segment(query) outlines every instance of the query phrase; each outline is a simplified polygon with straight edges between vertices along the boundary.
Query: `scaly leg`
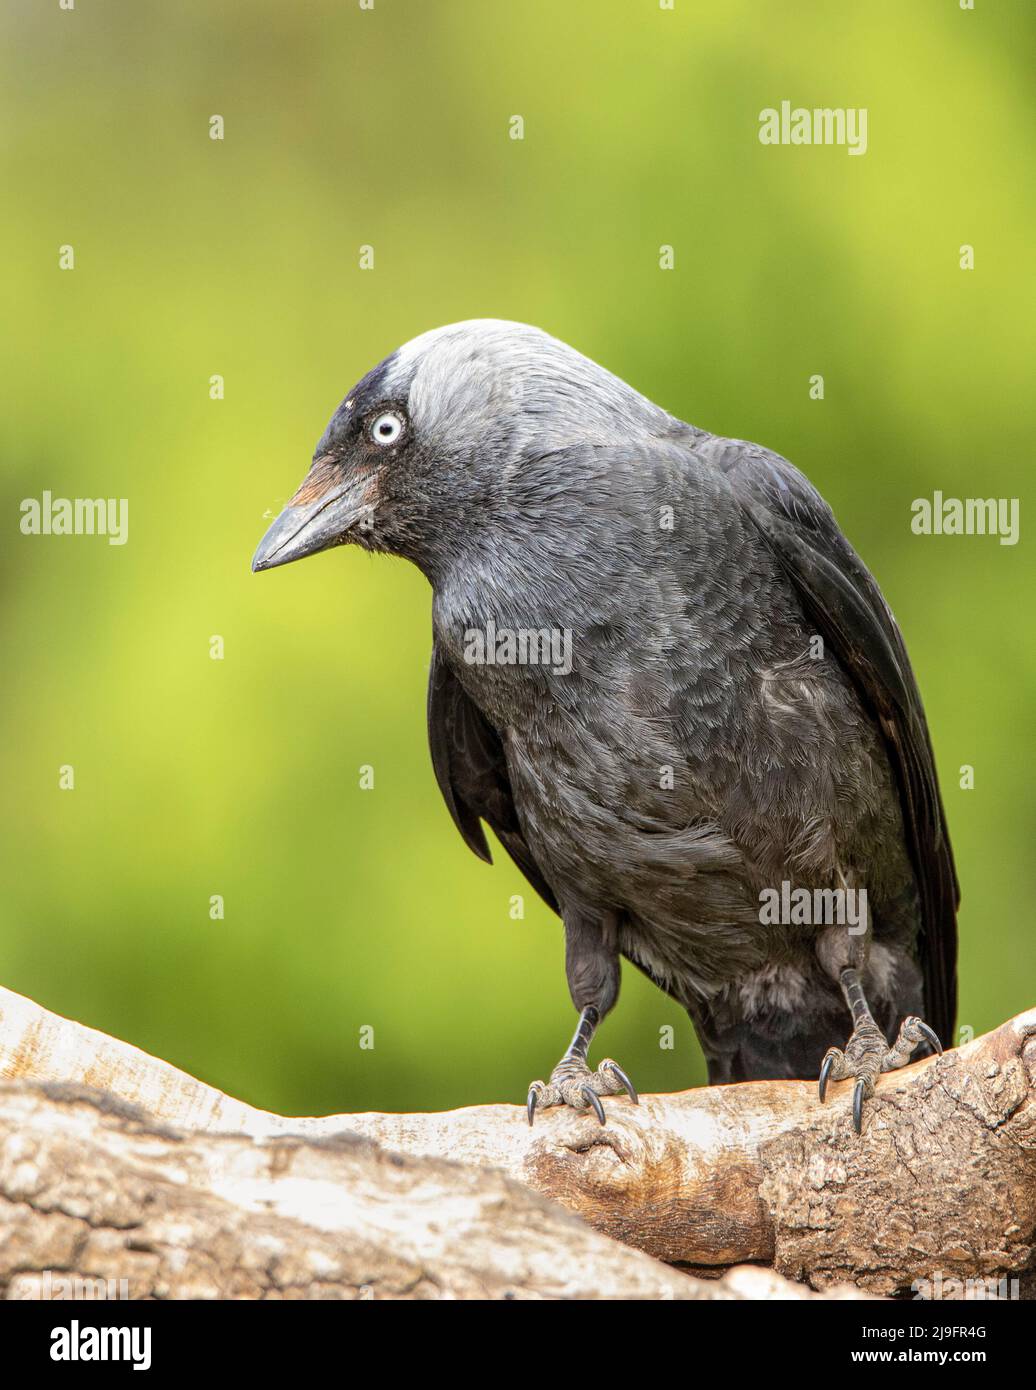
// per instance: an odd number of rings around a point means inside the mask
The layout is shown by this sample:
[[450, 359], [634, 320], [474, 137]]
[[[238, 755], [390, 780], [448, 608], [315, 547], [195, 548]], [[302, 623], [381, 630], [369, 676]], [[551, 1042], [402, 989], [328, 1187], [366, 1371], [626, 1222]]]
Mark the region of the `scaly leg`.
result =
[[853, 1031], [844, 1051], [831, 1047], [823, 1059], [819, 1080], [819, 1097], [824, 1102], [828, 1081], [856, 1078], [853, 1100], [853, 1122], [857, 1133], [862, 1133], [862, 1101], [873, 1094], [877, 1075], [906, 1065], [919, 1043], [926, 1042], [941, 1054], [942, 1046], [935, 1032], [919, 1018], [912, 1016], [905, 1019], [891, 1048], [872, 1016], [865, 997], [859, 971], [849, 965], [840, 971], [839, 982], [853, 1020]]
[[537, 1079], [532, 1083], [528, 1091], [527, 1108], [529, 1123], [533, 1124], [536, 1110], [562, 1104], [581, 1110], [593, 1108], [601, 1124], [607, 1122], [600, 1096], [628, 1093], [634, 1103], [639, 1103], [638, 1094], [623, 1070], [611, 1059], [604, 1059], [596, 1072], [591, 1072], [586, 1061], [589, 1046], [599, 1022], [599, 1012], [592, 1004], [582, 1010], [576, 1032], [567, 1050], [552, 1072], [549, 1084]]
[[564, 1104], [582, 1112], [592, 1107], [602, 1125], [606, 1119], [600, 1096], [627, 1092], [635, 1104], [639, 1096], [624, 1071], [611, 1058], [602, 1061], [597, 1071], [592, 1073], [587, 1064], [588, 1049], [599, 1022], [612, 1007], [618, 995], [619, 967], [617, 943], [618, 921], [612, 913], [601, 917], [578, 912], [566, 912], [564, 917], [566, 942], [566, 973], [573, 1003], [581, 1013], [574, 1037], [564, 1055], [552, 1072], [549, 1082], [534, 1081], [529, 1088], [527, 1106], [529, 1124], [533, 1123], [537, 1109]]

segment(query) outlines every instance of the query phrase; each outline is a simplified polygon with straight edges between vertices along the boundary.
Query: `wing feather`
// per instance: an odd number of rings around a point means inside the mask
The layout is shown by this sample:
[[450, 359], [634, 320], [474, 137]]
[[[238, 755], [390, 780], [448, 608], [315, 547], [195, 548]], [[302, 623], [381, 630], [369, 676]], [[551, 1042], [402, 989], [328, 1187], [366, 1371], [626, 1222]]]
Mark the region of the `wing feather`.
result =
[[829, 507], [803, 476], [787, 461], [765, 450], [737, 441], [721, 441], [712, 459], [726, 475], [734, 493], [779, 560], [832, 653], [849, 674], [863, 702], [880, 728], [898, 785], [906, 835], [920, 895], [922, 918], [919, 946], [928, 1021], [946, 1046], [951, 1046], [956, 1009], [957, 910], [960, 894], [922, 701], [899, 628], [873, 577], [842, 533]]
[[491, 855], [482, 824], [484, 819], [536, 891], [555, 912], [559, 906], [524, 837], [517, 814], [501, 737], [466, 693], [436, 644], [433, 648], [428, 691], [428, 736], [434, 772], [446, 805], [463, 839], [478, 857], [491, 863]]

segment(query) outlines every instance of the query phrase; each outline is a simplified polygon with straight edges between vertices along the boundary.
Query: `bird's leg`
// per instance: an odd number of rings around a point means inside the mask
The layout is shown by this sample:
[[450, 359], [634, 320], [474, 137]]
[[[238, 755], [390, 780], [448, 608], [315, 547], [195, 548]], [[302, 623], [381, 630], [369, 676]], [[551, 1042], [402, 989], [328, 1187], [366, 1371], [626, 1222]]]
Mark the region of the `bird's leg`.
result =
[[552, 1071], [549, 1082], [534, 1081], [529, 1088], [527, 1106], [529, 1124], [533, 1123], [537, 1109], [564, 1104], [582, 1112], [592, 1108], [602, 1125], [606, 1118], [600, 1096], [625, 1093], [637, 1104], [639, 1096], [624, 1071], [612, 1059], [604, 1059], [596, 1071], [591, 1071], [587, 1063], [588, 1049], [600, 1020], [613, 1004], [618, 992], [619, 970], [615, 921], [611, 917], [603, 920], [566, 916], [566, 970], [573, 1001], [580, 1012], [579, 1023], [568, 1049]]
[[599, 1011], [591, 1005], [582, 1010], [576, 1032], [567, 1050], [552, 1072], [549, 1083], [536, 1079], [529, 1088], [527, 1106], [529, 1124], [533, 1123], [537, 1109], [563, 1104], [579, 1110], [593, 1108], [600, 1123], [605, 1124], [606, 1118], [600, 1096], [627, 1093], [636, 1104], [639, 1100], [637, 1093], [624, 1071], [612, 1059], [604, 1059], [595, 1073], [590, 1070], [586, 1060], [589, 1046], [599, 1021]]
[[853, 1031], [844, 1051], [831, 1047], [823, 1059], [819, 1080], [820, 1101], [824, 1101], [829, 1080], [856, 1079], [853, 1100], [853, 1121], [857, 1134], [862, 1131], [862, 1101], [873, 1094], [877, 1075], [905, 1065], [918, 1045], [924, 1041], [941, 1054], [942, 1047], [934, 1031], [919, 1018], [912, 1016], [905, 1019], [891, 1048], [872, 1016], [865, 997], [859, 971], [850, 965], [840, 971], [839, 982], [853, 1021]]
[[881, 1063], [888, 1049], [887, 1040], [874, 1020], [866, 1001], [859, 972], [855, 968], [846, 966], [839, 974], [839, 983], [853, 1019], [853, 1030], [844, 1052], [835, 1047], [830, 1048], [823, 1059], [819, 1080], [819, 1095], [823, 1103], [829, 1080], [856, 1078], [853, 1103], [854, 1127], [861, 1133], [863, 1099], [873, 1094], [875, 1081], [881, 1070]]

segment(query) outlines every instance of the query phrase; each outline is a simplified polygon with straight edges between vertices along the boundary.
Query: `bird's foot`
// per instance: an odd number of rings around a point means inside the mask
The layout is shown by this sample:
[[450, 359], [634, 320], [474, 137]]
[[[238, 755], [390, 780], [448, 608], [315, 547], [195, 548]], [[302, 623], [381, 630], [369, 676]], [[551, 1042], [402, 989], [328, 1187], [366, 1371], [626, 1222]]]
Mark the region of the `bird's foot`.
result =
[[871, 1019], [856, 1026], [844, 1052], [832, 1046], [825, 1055], [819, 1075], [819, 1097], [824, 1102], [828, 1081], [856, 1078], [853, 1098], [853, 1123], [857, 1134], [862, 1132], [862, 1102], [873, 1094], [877, 1076], [905, 1065], [922, 1041], [939, 1053], [943, 1050], [936, 1033], [918, 1017], [910, 1016], [903, 1021], [895, 1043], [889, 1048], [886, 1037]]
[[915, 1016], [908, 1016], [902, 1023], [896, 1040], [883, 1059], [882, 1071], [890, 1071], [906, 1065], [911, 1059], [914, 1052], [920, 1044], [926, 1043], [936, 1055], [941, 1055], [943, 1051], [942, 1045], [935, 1031], [921, 1019]]
[[585, 1062], [574, 1058], [566, 1058], [555, 1067], [548, 1083], [538, 1080], [534, 1081], [529, 1088], [527, 1106], [529, 1125], [533, 1124], [537, 1110], [564, 1104], [578, 1111], [593, 1109], [602, 1125], [607, 1121], [600, 1097], [606, 1095], [616, 1095], [626, 1092], [635, 1105], [639, 1103], [638, 1094], [624, 1071], [611, 1059], [604, 1059], [595, 1073], [591, 1071]]

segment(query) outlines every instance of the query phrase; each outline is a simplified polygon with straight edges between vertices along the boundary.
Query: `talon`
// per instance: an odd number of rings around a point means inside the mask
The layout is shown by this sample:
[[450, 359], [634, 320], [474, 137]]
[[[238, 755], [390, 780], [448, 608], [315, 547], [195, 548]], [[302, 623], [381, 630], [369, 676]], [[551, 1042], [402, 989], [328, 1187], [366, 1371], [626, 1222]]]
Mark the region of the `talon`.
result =
[[538, 1089], [534, 1084], [529, 1090], [527, 1100], [527, 1108], [528, 1122], [531, 1128], [534, 1122], [538, 1096]]
[[602, 1103], [597, 1094], [588, 1086], [583, 1086], [581, 1093], [591, 1107], [592, 1106], [602, 1126], [606, 1123], [606, 1118]]
[[862, 1108], [866, 1085], [866, 1080], [862, 1077], [856, 1081], [853, 1099], [853, 1124], [857, 1134], [862, 1134]]
[[923, 1021], [918, 1020], [917, 1025], [923, 1039], [929, 1043], [933, 1048], [938, 1056], [943, 1054], [943, 1047], [940, 1040], [934, 1030]]
[[822, 1104], [825, 1099], [827, 1087], [834, 1061], [834, 1057], [832, 1053], [828, 1053], [823, 1060], [821, 1071], [819, 1077], [819, 1099]]
[[616, 1078], [623, 1086], [634, 1104], [639, 1106], [639, 1097], [638, 1093], [623, 1069], [613, 1062], [609, 1062], [609, 1070], [614, 1074]]

